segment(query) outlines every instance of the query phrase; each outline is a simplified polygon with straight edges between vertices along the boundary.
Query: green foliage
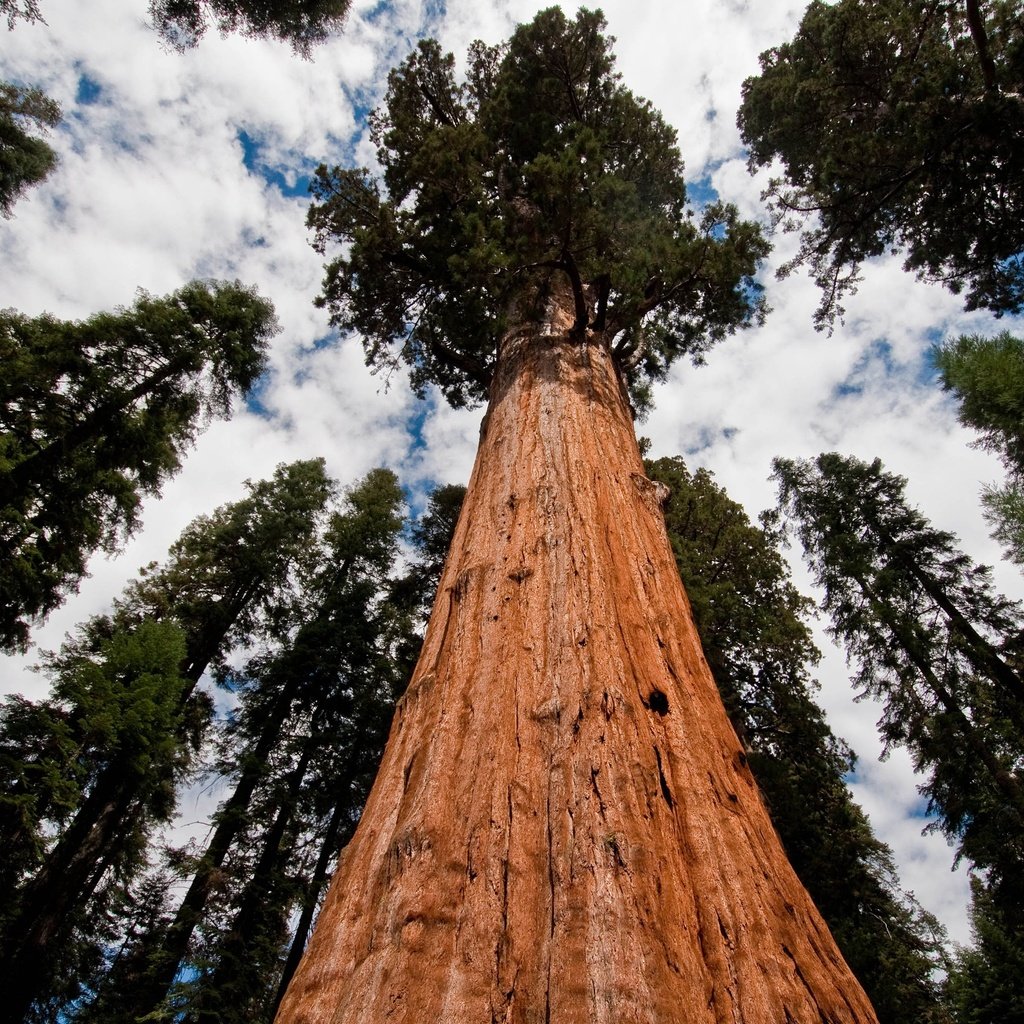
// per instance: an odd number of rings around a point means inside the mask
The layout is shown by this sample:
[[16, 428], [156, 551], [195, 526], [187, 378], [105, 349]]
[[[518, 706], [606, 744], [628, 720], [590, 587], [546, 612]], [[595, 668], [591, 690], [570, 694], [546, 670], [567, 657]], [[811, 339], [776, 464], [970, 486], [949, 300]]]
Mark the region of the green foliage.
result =
[[906, 249], [905, 267], [958, 293], [966, 289], [966, 307], [1014, 313], [1024, 306], [1024, 150], [1019, 143], [1024, 134], [1024, 35], [1020, 0], [967, 1], [941, 0], [812, 0], [793, 40], [761, 54], [761, 75], [745, 81], [739, 123], [753, 169], [781, 158], [786, 177], [772, 181], [767, 193], [776, 219], [792, 230], [804, 227], [800, 252], [785, 270], [807, 263], [825, 294], [815, 318], [821, 326], [843, 312], [839, 300], [856, 282], [859, 263], [890, 250]]
[[[34, 702], [13, 693], [0, 706], [0, 840], [4, 853], [0, 869], [0, 891], [10, 893], [39, 866], [46, 851], [50, 830], [54, 824], [62, 824], [77, 806], [81, 795], [82, 771], [78, 758], [81, 743], [80, 726], [69, 709], [53, 700]], [[0, 914], [0, 928], [13, 906], [9, 903]]]
[[307, 617], [292, 642], [273, 654], [251, 660], [238, 680], [242, 702], [221, 770], [231, 771], [274, 735], [271, 755], [250, 767], [260, 776], [223, 869], [228, 880], [203, 926], [198, 962], [202, 969], [188, 1000], [186, 1020], [244, 1024], [269, 1017], [280, 974], [291, 913], [321, 896], [308, 875], [322, 843], [329, 843], [332, 860], [355, 826], [381, 758], [394, 703], [404, 679], [392, 654], [394, 610], [386, 600], [403, 521], [403, 496], [393, 472], [377, 468], [350, 490], [326, 528], [321, 566], [305, 590]]
[[[0, 214], [7, 218], [11, 216], [14, 203], [26, 189], [43, 181], [56, 166], [57, 156], [51, 147], [38, 135], [57, 125], [61, 117], [61, 107], [38, 89], [25, 88], [9, 83], [0, 82]], [[22, 13], [5, 5], [0, 7], [0, 14], [7, 13], [9, 26], [16, 16], [31, 17], [29, 13]]]
[[308, 214], [318, 252], [344, 242], [344, 253], [329, 260], [319, 304], [329, 307], [334, 325], [362, 333], [369, 365], [385, 371], [407, 364], [416, 393], [435, 383], [455, 407], [483, 399], [497, 359], [497, 344], [510, 319], [536, 317], [553, 274], [571, 283], [576, 299], [577, 328], [604, 331], [624, 368], [643, 377], [658, 377], [683, 352], [698, 357], [707, 347], [764, 312], [753, 273], [768, 249], [755, 225], [740, 221], [734, 208], [716, 203], [695, 219], [688, 210], [675, 134], [648, 102], [637, 98], [620, 83], [601, 13], [581, 10], [573, 21], [554, 8], [542, 12], [499, 47], [472, 44], [466, 80], [456, 80], [454, 58], [429, 39], [391, 73], [385, 103], [371, 118], [382, 181], [362, 169], [319, 168], [311, 187], [315, 200]]
[[681, 458], [646, 462], [648, 475], [670, 487], [665, 507], [666, 525], [706, 657], [791, 862], [825, 918], [850, 966], [866, 989], [880, 1017], [889, 1024], [943, 1020], [937, 987], [930, 975], [943, 956], [939, 924], [899, 888], [889, 849], [875, 837], [866, 818], [852, 799], [844, 780], [855, 764], [853, 754], [831, 731], [812, 695], [817, 686], [808, 671], [820, 658], [805, 622], [812, 604], [795, 590], [778, 547], [778, 533], [752, 525], [741, 506], [731, 500], [705, 469], [691, 474]]
[[290, 634], [301, 611], [298, 593], [302, 578], [316, 569], [319, 552], [316, 542], [329, 501], [334, 496], [334, 483], [327, 476], [323, 458], [278, 465], [269, 481], [246, 482], [247, 495], [191, 522], [171, 548], [166, 563], [147, 565], [116, 603], [116, 616], [126, 622], [145, 616], [171, 617], [183, 627], [189, 648], [185, 672], [195, 683], [207, 669], [220, 676], [225, 672], [225, 660], [234, 648], [270, 643]]
[[326, 40], [332, 32], [339, 31], [352, 0], [150, 0], [149, 9], [151, 17], [162, 39], [180, 51], [197, 45], [211, 23], [222, 33], [239, 32], [251, 38], [276, 39], [288, 42], [299, 56], [309, 57], [313, 46]]
[[[393, 472], [377, 468], [347, 492], [338, 509], [285, 533], [281, 541], [307, 548], [285, 618], [270, 616], [276, 628], [254, 644], [252, 632], [237, 638], [252, 653], [240, 668], [222, 670], [222, 677], [237, 702], [217, 741], [218, 754], [210, 773], [233, 781], [231, 792], [214, 816], [214, 829], [204, 850], [184, 852], [174, 859], [175, 871], [191, 880], [181, 904], [115, 966], [81, 1019], [94, 1024], [151, 1015], [246, 1022], [265, 1018], [274, 999], [293, 912], [311, 914], [341, 843], [354, 825], [379, 761], [403, 667], [394, 655], [408, 620], [388, 602], [402, 521], [403, 496]], [[322, 481], [322, 463], [296, 463], [300, 467]], [[231, 567], [230, 549], [207, 552]], [[265, 517], [274, 524], [278, 502]], [[265, 557], [274, 555], [267, 532]], [[152, 580], [140, 584], [145, 596]]]
[[[84, 975], [101, 961], [101, 946], [110, 937], [107, 912], [123, 888], [144, 866], [146, 845], [153, 828], [170, 820], [174, 807], [174, 788], [194, 756], [196, 735], [190, 724], [195, 706], [181, 702], [185, 683], [179, 671], [186, 649], [181, 628], [170, 622], [143, 621], [131, 630], [118, 630], [106, 619], [93, 619], [44, 664], [53, 681], [53, 695], [37, 716], [41, 724], [54, 723], [52, 733], [37, 729], [39, 745], [32, 755], [33, 771], [16, 780], [23, 797], [21, 827], [34, 830], [35, 861], [21, 857], [24, 876], [7, 894], [0, 945], [6, 1011], [15, 1019], [50, 1019], [57, 1008], [78, 997]], [[56, 836], [47, 835], [46, 820], [71, 818]], [[113, 808], [120, 793], [132, 794], [120, 814]]]
[[0, 359], [5, 367], [0, 392], [0, 647], [25, 647], [30, 619], [50, 612], [84, 575], [86, 560], [96, 548], [112, 549], [136, 526], [141, 497], [158, 492], [161, 483], [178, 469], [183, 455], [209, 417], [229, 415], [233, 397], [248, 390], [263, 370], [265, 346], [278, 327], [270, 304], [242, 285], [194, 282], [164, 299], [141, 295], [132, 308], [97, 314], [81, 323], [61, 322], [48, 315], [30, 318], [11, 311], [0, 312]]
[[998, 907], [981, 879], [975, 877], [972, 881], [972, 907], [971, 912], [974, 947], [960, 951], [952, 967], [947, 984], [948, 997], [958, 1024], [1024, 1024], [1024, 989], [1021, 984], [1024, 973], [1024, 927], [1019, 917], [1011, 919]]
[[992, 536], [1003, 545], [1006, 556], [1018, 564], [1024, 565], [1024, 490], [1016, 481], [1000, 486], [988, 486], [983, 489], [982, 496], [985, 517], [992, 528]]
[[399, 607], [408, 609], [425, 623], [429, 617], [467, 490], [463, 485], [450, 484], [436, 487], [430, 494], [422, 516], [411, 527], [410, 534], [415, 554], [405, 575], [396, 580], [392, 588], [391, 600]]
[[964, 425], [980, 432], [979, 446], [1000, 456], [1008, 472], [1008, 480], [1004, 486], [986, 488], [983, 497], [986, 515], [993, 526], [993, 535], [1005, 545], [1009, 557], [1024, 565], [1024, 389], [1024, 342], [1005, 331], [994, 337], [972, 335], [950, 340], [932, 351], [943, 388], [954, 393], [960, 403], [959, 418]]
[[1004, 903], [1018, 914], [1024, 905], [1024, 801], [1020, 780], [1024, 762], [1024, 701], [1019, 670], [1022, 608], [994, 592], [989, 571], [957, 550], [954, 536], [935, 529], [905, 501], [903, 478], [884, 472], [878, 459], [870, 464], [830, 453], [811, 461], [775, 460], [782, 510], [791, 517], [823, 595], [823, 607], [831, 616], [831, 631], [858, 666], [857, 685], [884, 703], [880, 729], [887, 745], [903, 744], [926, 779], [921, 788], [938, 816], [936, 824], [972, 863], [985, 870]]
[[[58, 912], [69, 919], [68, 957], [59, 974], [36, 984], [55, 1005], [72, 998], [96, 974], [102, 974], [112, 945], [121, 941], [115, 976], [124, 979], [150, 951], [153, 930], [166, 925], [166, 913], [146, 894], [147, 882], [134, 883], [152, 827], [172, 816], [177, 787], [192, 776], [196, 756], [210, 720], [210, 698], [195, 686], [208, 667], [221, 670], [231, 649], [258, 647], [290, 634], [300, 613], [296, 578], [320, 565], [317, 539], [333, 489], [320, 459], [279, 466], [271, 480], [248, 484], [247, 496], [189, 524], [163, 566], [151, 565], [116, 603], [112, 616], [92, 619], [73, 642], [45, 664], [58, 676], [53, 697], [36, 705], [11, 697], [0, 719], [0, 769], [7, 787], [0, 804], [0, 837], [14, 854], [4, 867], [4, 878], [35, 895], [33, 908], [19, 908], [21, 929], [29, 931]], [[113, 682], [103, 683], [114, 659], [100, 655], [115, 639], [120, 647], [143, 640], [158, 626], [181, 635], [175, 669], [179, 685], [169, 721], [144, 720], [145, 703], [128, 710], [113, 686], [131, 675], [113, 666]], [[140, 725], [139, 734], [163, 745], [159, 751], [127, 752], [117, 738], [130, 714]], [[73, 890], [61, 892], [60, 879], [78, 873], [97, 878], [97, 892], [80, 878]], [[145, 934], [132, 934], [129, 925], [141, 914], [149, 923]], [[145, 691], [134, 684], [129, 696], [145, 698]], [[52, 879], [46, 886], [30, 881], [32, 875]]]
[[992, 337], [970, 335], [951, 340], [932, 351], [944, 390], [953, 392], [959, 401], [961, 422], [981, 433], [980, 446], [1000, 455], [1011, 474], [1024, 475], [1024, 343], [1006, 331]]

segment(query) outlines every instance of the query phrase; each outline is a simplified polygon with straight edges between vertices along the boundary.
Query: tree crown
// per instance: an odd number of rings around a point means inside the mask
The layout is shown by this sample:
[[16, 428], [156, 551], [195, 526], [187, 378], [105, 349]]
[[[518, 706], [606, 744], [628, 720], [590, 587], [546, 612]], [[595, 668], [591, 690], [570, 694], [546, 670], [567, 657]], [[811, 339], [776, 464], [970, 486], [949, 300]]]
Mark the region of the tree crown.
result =
[[622, 368], [657, 377], [683, 352], [698, 357], [709, 345], [764, 312], [753, 274], [767, 247], [757, 227], [741, 221], [733, 207], [713, 203], [698, 219], [688, 208], [675, 132], [652, 106], [622, 86], [601, 13], [581, 10], [573, 20], [551, 7], [499, 46], [471, 45], [465, 77], [457, 80], [454, 57], [428, 39], [390, 75], [385, 103], [371, 118], [381, 178], [363, 169], [319, 168], [311, 187], [315, 200], [308, 215], [318, 252], [337, 240], [347, 245], [328, 265], [320, 304], [329, 307], [334, 325], [362, 333], [369, 363], [380, 370], [407, 363], [417, 393], [433, 382], [455, 406], [485, 397], [503, 330], [557, 273], [568, 277], [576, 302], [576, 331], [599, 330], [614, 339]]
[[289, 42], [295, 53], [308, 58], [313, 46], [324, 41], [341, 26], [352, 0], [150, 0], [149, 11], [154, 24], [163, 40], [179, 50], [195, 47], [211, 23], [222, 33], [239, 32], [251, 38], [271, 38]]
[[807, 263], [824, 293], [816, 318], [821, 326], [843, 312], [839, 301], [856, 283], [861, 262], [899, 248], [906, 252], [905, 268], [966, 296], [966, 307], [1014, 313], [1024, 307], [1024, 230], [1024, 149], [1018, 144], [1024, 130], [1024, 37], [1018, 0], [998, 0], [982, 5], [976, 0], [841, 0], [836, 4], [813, 0], [792, 40], [761, 54], [762, 73], [745, 81], [739, 123], [753, 168], [782, 160], [785, 176], [772, 181], [766, 194], [777, 220], [792, 230], [804, 226], [799, 254], [782, 271]]

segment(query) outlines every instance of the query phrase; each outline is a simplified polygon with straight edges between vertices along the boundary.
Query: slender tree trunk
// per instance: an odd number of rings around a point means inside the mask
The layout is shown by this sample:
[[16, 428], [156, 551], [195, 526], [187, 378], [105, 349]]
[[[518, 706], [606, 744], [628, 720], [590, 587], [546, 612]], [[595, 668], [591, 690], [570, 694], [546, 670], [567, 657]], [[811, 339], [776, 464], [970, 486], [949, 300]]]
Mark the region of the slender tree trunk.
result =
[[3, 993], [4, 1014], [10, 1014], [10, 1021], [22, 1021], [34, 1001], [46, 991], [52, 967], [50, 951], [68, 928], [71, 915], [89, 899], [102, 877], [111, 845], [118, 844], [125, 826], [123, 780], [119, 781], [111, 774], [104, 785], [94, 788], [36, 876], [25, 887], [18, 912], [5, 930], [1, 953], [0, 988]]
[[803, 1024], [875, 1022], [877, 1018], [784, 855], [705, 663], [665, 532], [657, 487], [644, 476], [627, 402], [603, 336], [575, 337], [573, 296], [563, 293], [551, 304], [545, 321], [512, 329], [503, 342], [481, 445], [419, 663], [396, 714], [382, 766], [356, 834], [342, 857], [305, 957], [279, 1010], [278, 1024], [354, 1024], [375, 1021], [458, 1024], [665, 1024]]
[[261, 840], [261, 850], [250, 878], [246, 882], [238, 908], [217, 952], [217, 963], [199, 999], [199, 1010], [194, 1016], [198, 1024], [222, 1024], [226, 1020], [248, 1019], [252, 1006], [253, 997], [261, 987], [269, 997], [271, 990], [260, 977], [268, 967], [252, 950], [252, 944], [260, 939], [266, 942], [270, 930], [282, 941], [287, 934], [288, 898], [282, 901], [279, 891], [275, 893], [275, 877], [292, 852], [294, 835], [290, 844], [285, 842], [296, 812], [302, 786], [312, 757], [314, 739], [310, 737], [298, 763], [289, 774], [283, 788], [274, 819]]

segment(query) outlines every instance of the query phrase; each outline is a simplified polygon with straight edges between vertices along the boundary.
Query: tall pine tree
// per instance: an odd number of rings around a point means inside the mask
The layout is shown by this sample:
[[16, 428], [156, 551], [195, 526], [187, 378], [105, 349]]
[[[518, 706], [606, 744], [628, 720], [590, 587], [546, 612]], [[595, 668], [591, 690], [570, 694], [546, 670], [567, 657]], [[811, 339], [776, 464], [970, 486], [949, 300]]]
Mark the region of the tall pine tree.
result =
[[265, 347], [278, 326], [270, 303], [238, 284], [193, 282], [165, 299], [141, 295], [132, 308], [98, 314], [80, 323], [61, 322], [48, 315], [30, 318], [9, 310], [0, 312], [0, 357], [5, 367], [0, 394], [0, 647], [25, 647], [31, 620], [53, 610], [84, 576], [87, 558], [98, 548], [112, 549], [137, 526], [140, 502], [179, 468], [181, 458], [209, 417], [229, 414], [233, 399], [249, 390], [263, 369]]
[[979, 907], [980, 920], [1002, 923], [1008, 941], [1024, 950], [1024, 785], [1024, 707], [1020, 678], [1021, 606], [995, 593], [989, 571], [958, 551], [953, 535], [936, 529], [906, 502], [903, 479], [884, 471], [879, 460], [869, 463], [831, 453], [806, 461], [778, 459], [775, 464], [783, 511], [792, 519], [824, 598], [832, 632], [858, 666], [857, 685], [883, 703], [881, 731], [887, 745], [905, 745], [925, 780], [921, 786], [939, 827], [981, 874], [986, 889]]
[[[294, 564], [306, 556], [331, 490], [320, 459], [279, 467], [272, 480], [250, 484], [248, 496], [192, 523], [172, 549], [167, 565], [151, 568], [143, 580], [129, 587], [111, 615], [90, 620], [78, 642], [53, 663], [63, 681], [65, 663], [88, 680], [97, 674], [90, 666], [115, 638], [127, 645], [142, 632], [165, 626], [181, 636], [181, 648], [175, 668], [176, 696], [170, 717], [142, 724], [153, 730], [146, 742], [167, 747], [164, 757], [151, 759], [145, 772], [131, 772], [102, 733], [93, 736], [92, 717], [103, 719], [104, 690], [94, 695], [80, 686], [69, 694], [63, 683], [52, 699], [34, 707], [14, 697], [8, 704], [3, 745], [26, 759], [5, 756], [4, 764], [16, 765], [1, 823], [20, 869], [5, 922], [4, 942], [12, 972], [23, 960], [44, 962], [39, 945], [51, 948], [62, 921], [96, 916], [96, 891], [110, 877], [127, 884], [143, 861], [124, 857], [120, 850], [141, 851], [152, 828], [173, 814], [175, 789], [192, 760], [209, 719], [210, 700], [197, 684], [207, 670], [217, 668], [232, 648], [268, 640], [286, 631], [294, 600]], [[8, 1000], [45, 1002], [55, 997], [46, 975], [20, 969], [9, 981]]]
[[946, 342], [933, 352], [943, 389], [953, 392], [960, 404], [959, 418], [964, 425], [980, 433], [978, 445], [999, 455], [1009, 475], [1004, 485], [987, 487], [982, 498], [987, 517], [994, 527], [994, 536], [1005, 545], [1009, 557], [1024, 565], [1024, 342], [1006, 331], [992, 337], [968, 335]]
[[705, 469], [691, 474], [680, 457], [647, 462], [648, 475], [670, 488], [665, 505], [666, 525], [708, 662], [789, 858], [823, 914], [846, 959], [864, 985], [881, 1020], [891, 1024], [945, 1020], [945, 1013], [933, 971], [944, 964], [940, 927], [898, 884], [890, 849], [875, 836], [865, 816], [853, 800], [844, 778], [854, 769], [854, 753], [832, 733], [812, 695], [817, 685], [809, 674], [820, 657], [805, 623], [812, 603], [792, 586], [776, 532], [752, 525], [742, 507], [731, 500]]
[[[181, 628], [173, 623], [147, 619], [131, 629], [117, 629], [106, 619], [95, 619], [48, 662], [54, 682], [54, 700], [74, 721], [75, 752], [63, 762], [70, 776], [63, 781], [78, 788], [80, 794], [75, 814], [54, 840], [35, 873], [21, 887], [7, 893], [0, 945], [0, 983], [4, 992], [4, 1012], [9, 1020], [51, 1020], [62, 1005], [78, 996], [82, 977], [97, 956], [96, 930], [114, 880], [132, 876], [144, 863], [146, 840], [155, 826], [168, 821], [174, 810], [174, 788], [195, 751], [195, 744], [181, 741], [193, 703], [183, 712], [184, 680], [179, 672], [186, 652]], [[106, 777], [117, 780], [109, 785], [96, 785]]]
[[[402, 494], [391, 471], [375, 470], [346, 494], [342, 507], [331, 515], [324, 529], [304, 539], [310, 550], [291, 618], [296, 629], [226, 677], [239, 702], [224, 737], [217, 773], [234, 780], [230, 794], [218, 810], [205, 850], [193, 861], [190, 884], [170, 923], [139, 946], [136, 957], [122, 961], [103, 987], [86, 1020], [136, 1019], [158, 1011], [200, 1018], [256, 1020], [276, 993], [281, 948], [287, 937], [289, 914], [303, 887], [298, 849], [318, 845], [339, 807], [345, 824], [357, 817], [380, 750], [398, 682], [384, 627], [391, 612], [383, 602], [402, 524]], [[329, 841], [335, 854], [341, 838], [337, 824]], [[184, 972], [189, 981], [175, 985]]]

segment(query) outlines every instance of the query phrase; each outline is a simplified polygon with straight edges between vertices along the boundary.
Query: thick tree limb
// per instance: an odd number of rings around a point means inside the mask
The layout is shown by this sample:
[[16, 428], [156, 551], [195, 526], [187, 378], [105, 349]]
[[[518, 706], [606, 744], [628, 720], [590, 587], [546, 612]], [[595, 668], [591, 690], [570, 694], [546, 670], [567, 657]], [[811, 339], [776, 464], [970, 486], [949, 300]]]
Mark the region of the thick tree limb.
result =
[[988, 46], [988, 38], [978, 0], [966, 0], [967, 20], [978, 57], [987, 93], [997, 93], [999, 89], [996, 74], [996, 67]]

